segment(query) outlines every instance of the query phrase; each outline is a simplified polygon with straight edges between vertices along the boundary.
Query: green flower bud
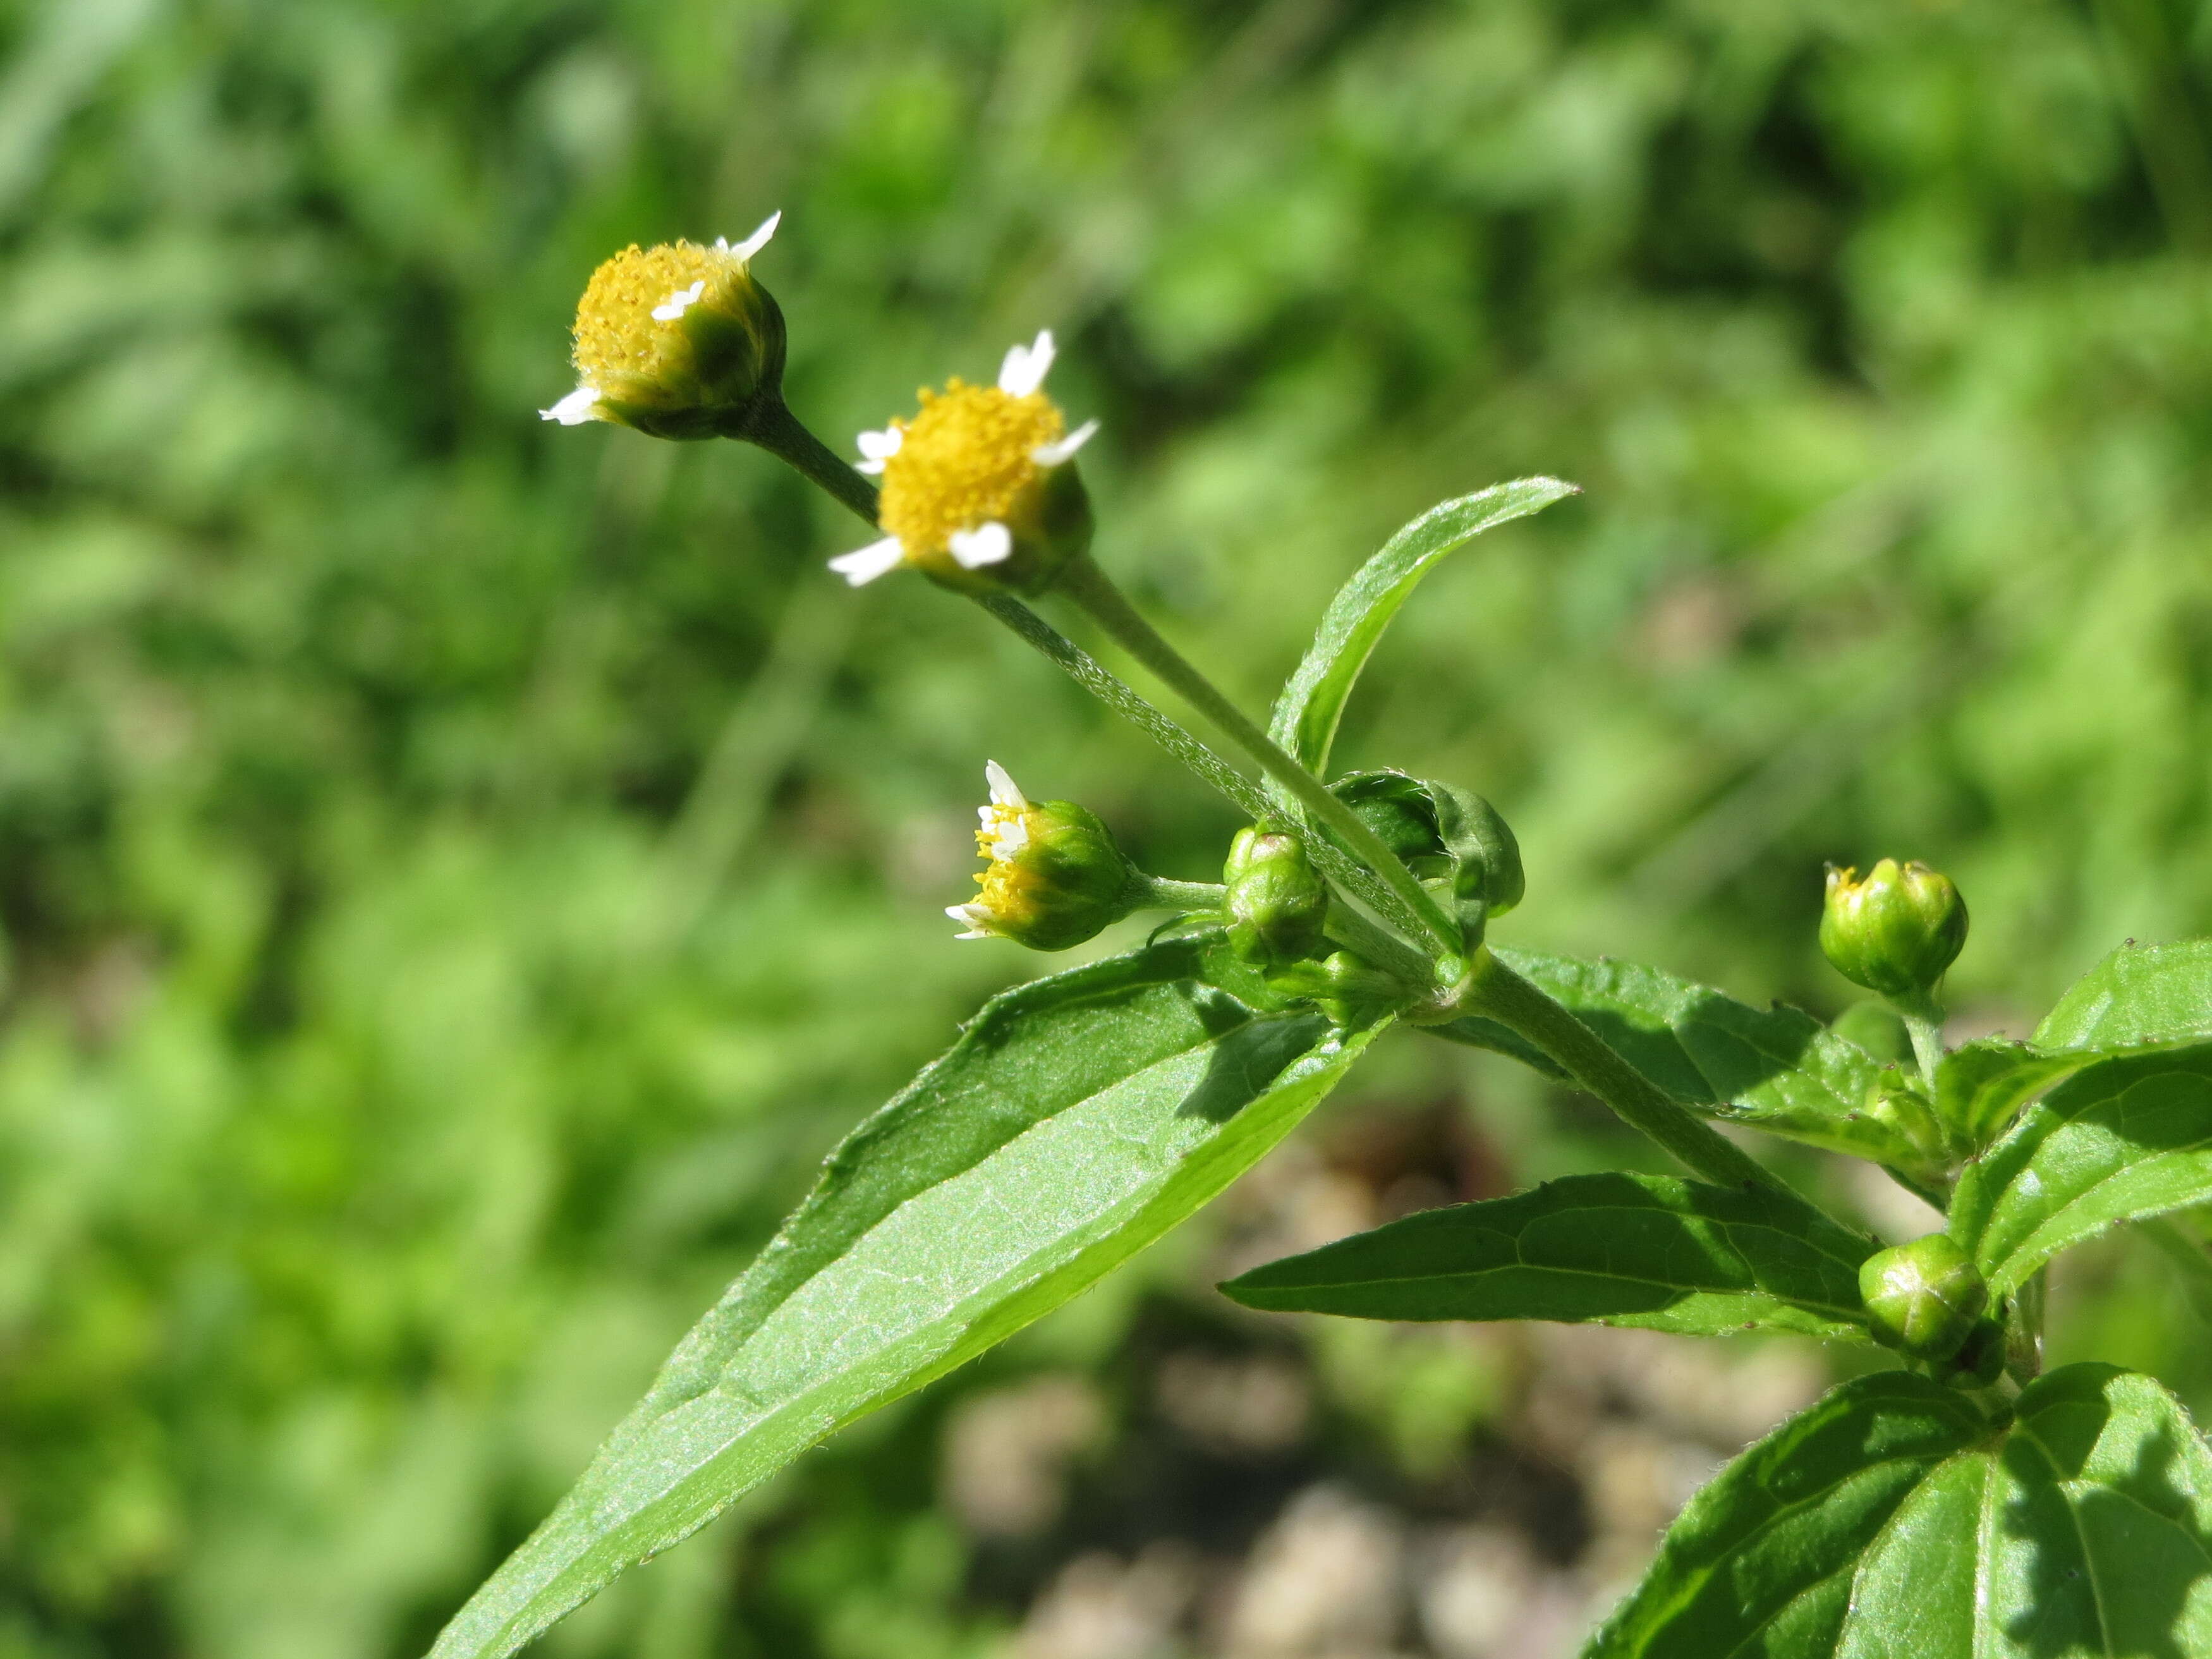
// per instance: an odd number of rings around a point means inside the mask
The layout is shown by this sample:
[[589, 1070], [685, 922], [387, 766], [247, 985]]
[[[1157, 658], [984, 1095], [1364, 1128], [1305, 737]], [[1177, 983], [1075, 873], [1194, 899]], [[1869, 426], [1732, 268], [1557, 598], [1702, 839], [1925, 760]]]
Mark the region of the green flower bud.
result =
[[1329, 895], [1297, 836], [1251, 826], [1237, 832], [1223, 871], [1227, 890], [1224, 909], [1230, 945], [1241, 959], [1257, 963], [1285, 963], [1321, 955], [1327, 947], [1322, 930], [1328, 910]]
[[1942, 1182], [1948, 1175], [1950, 1150], [1935, 1111], [1925, 1096], [1898, 1066], [1884, 1066], [1869, 1086], [1863, 1111], [1888, 1131], [1901, 1150], [1895, 1162], [1911, 1175], [1934, 1183]]
[[2002, 1370], [2006, 1356], [2006, 1329], [2001, 1322], [1986, 1316], [1973, 1323], [1960, 1349], [1949, 1360], [1954, 1379], [1984, 1388], [1994, 1385]]
[[1447, 871], [1450, 865], [1437, 827], [1435, 805], [1424, 784], [1409, 775], [1389, 770], [1353, 774], [1329, 787], [1395, 855], [1421, 876], [1432, 876]]
[[771, 238], [781, 215], [775, 215], [734, 248], [720, 239], [710, 248], [683, 240], [641, 250], [634, 245], [597, 268], [579, 305], [573, 336], [579, 386], [541, 416], [569, 426], [597, 419], [623, 424], [656, 436], [678, 440], [748, 436], [764, 411], [780, 407], [786, 351], [785, 324], [775, 299], [750, 276], [750, 260]]
[[1944, 1360], [1958, 1352], [1983, 1312], [1988, 1298], [1987, 1283], [1963, 1249], [1946, 1233], [1937, 1232], [1874, 1255], [1861, 1267], [1860, 1286], [1875, 1340], [1917, 1359]]
[[1435, 785], [1440, 835], [1458, 865], [1455, 888], [1462, 902], [1480, 902], [1489, 915], [1503, 915], [1518, 905], [1525, 892], [1525, 878], [1517, 838], [1493, 805], [1484, 797], [1449, 786]]
[[1969, 923], [1966, 905], [1954, 883], [1923, 864], [1883, 859], [1863, 882], [1855, 879], [1856, 871], [1829, 865], [1820, 942], [1827, 960], [1849, 980], [1892, 998], [1915, 1001], [1930, 993], [1963, 947]]
[[1120, 851], [1101, 820], [1079, 805], [1062, 801], [1028, 802], [1005, 769], [993, 761], [986, 765], [991, 802], [979, 810], [978, 844], [991, 862], [977, 879], [981, 890], [975, 901], [947, 908], [946, 915], [968, 926], [959, 939], [1005, 938], [1040, 951], [1060, 951], [1083, 943], [1139, 907], [1147, 893], [1147, 883]]
[[1279, 993], [1315, 1000], [1337, 1025], [1349, 1029], [1364, 1025], [1386, 1012], [1406, 1006], [1409, 991], [1403, 982], [1347, 951], [1338, 950], [1320, 962], [1304, 961], [1269, 970], [1267, 981]]
[[1445, 907], [1456, 912], [1468, 950], [1480, 944], [1487, 919], [1511, 909], [1523, 896], [1525, 882], [1518, 844], [1510, 829], [1486, 799], [1467, 790], [1389, 770], [1350, 774], [1331, 786], [1332, 791], [1426, 884]]

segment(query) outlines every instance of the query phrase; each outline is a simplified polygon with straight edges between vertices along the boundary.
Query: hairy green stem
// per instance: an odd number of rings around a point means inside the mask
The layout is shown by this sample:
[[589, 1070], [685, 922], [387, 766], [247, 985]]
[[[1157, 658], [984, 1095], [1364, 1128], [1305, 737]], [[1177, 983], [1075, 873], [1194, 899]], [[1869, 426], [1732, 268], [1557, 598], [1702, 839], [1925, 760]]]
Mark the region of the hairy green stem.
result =
[[1227, 889], [1219, 884], [1182, 881], [1146, 875], [1142, 878], [1145, 886], [1144, 907], [1178, 909], [1188, 912], [1218, 910], [1225, 900]]
[[1938, 1070], [1945, 1051], [1942, 1038], [1944, 1017], [1941, 1007], [1929, 998], [1913, 1004], [1899, 1000], [1893, 1004], [1905, 1023], [1922, 1077], [1931, 1095], [1937, 1086]]
[[[1018, 600], [1007, 596], [986, 596], [979, 603], [1115, 712], [1146, 731], [1156, 742], [1257, 822], [1273, 811], [1266, 793], [1196, 738], [1182, 729]], [[744, 436], [787, 463], [872, 527], [878, 527], [878, 488], [826, 446], [780, 401], [757, 413]]]
[[[1323, 872], [1416, 936], [1430, 934], [1441, 954], [1458, 957], [1458, 932], [1400, 861], [1311, 775], [1285, 754], [1150, 627], [1091, 560], [1077, 560], [1073, 594], [1116, 639], [1209, 715], [1265, 769], [1376, 867], [1370, 872], [1320, 836], [1309, 849]], [[1278, 807], [1264, 791], [1011, 595], [977, 595], [978, 603], [1116, 713], [1130, 720], [1257, 823], [1279, 817]], [[789, 464], [872, 526], [877, 525], [879, 493], [874, 484], [827, 447], [780, 401], [757, 413], [744, 436]], [[1401, 965], [1412, 950], [1384, 933], [1370, 945]]]
[[1207, 746], [1168, 717], [1018, 600], [1006, 595], [979, 595], [976, 602], [1115, 712], [1147, 732], [1159, 745], [1257, 822], [1273, 810], [1263, 791]]
[[1562, 1066], [1575, 1081], [1609, 1105], [1623, 1120], [1656, 1141], [1695, 1173], [1719, 1185], [1787, 1191], [1779, 1181], [1741, 1149], [1651, 1083], [1570, 1011], [1484, 949], [1478, 951], [1458, 1006], [1460, 1014], [1488, 1017], [1530, 1042]]
[[1093, 560], [1086, 556], [1070, 561], [1055, 589], [1084, 610], [1116, 641], [1206, 716], [1258, 766], [1340, 840], [1389, 890], [1384, 908], [1392, 920], [1427, 941], [1439, 955], [1457, 959], [1464, 948], [1459, 929], [1409, 870], [1368, 826], [1315, 776], [1280, 748], [1155, 629]]
[[779, 457], [873, 527], [877, 524], [879, 492], [876, 485], [822, 442], [780, 399], [754, 412], [743, 434], [744, 438]]
[[1324, 925], [1326, 936], [1370, 963], [1405, 981], [1408, 986], [1425, 990], [1433, 975], [1433, 966], [1426, 956], [1345, 901], [1341, 895], [1333, 895]]

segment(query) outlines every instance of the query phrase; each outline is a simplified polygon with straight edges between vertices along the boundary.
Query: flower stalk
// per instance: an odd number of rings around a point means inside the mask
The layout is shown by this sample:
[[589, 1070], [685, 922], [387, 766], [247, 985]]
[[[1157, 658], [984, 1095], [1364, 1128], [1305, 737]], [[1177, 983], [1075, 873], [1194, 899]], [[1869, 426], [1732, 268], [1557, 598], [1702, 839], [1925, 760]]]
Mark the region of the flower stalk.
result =
[[[1092, 558], [1071, 559], [1060, 578], [1057, 590], [1085, 611], [1122, 647], [1207, 717], [1218, 730], [1352, 850], [1388, 892], [1377, 895], [1371, 881], [1358, 881], [1353, 890], [1426, 943], [1443, 963], [1459, 963], [1463, 948], [1459, 927], [1382, 840], [1310, 772], [1289, 756], [1155, 629]], [[1327, 866], [1326, 842], [1315, 836], [1316, 860]]]
[[858, 472], [794, 416], [780, 398], [757, 413], [745, 437], [787, 464], [873, 527], [879, 510], [878, 489], [871, 480]]
[[1573, 1079], [1699, 1176], [1721, 1186], [1787, 1191], [1779, 1180], [1734, 1144], [1651, 1083], [1570, 1011], [1502, 963], [1487, 947], [1479, 950], [1455, 1006], [1455, 1013], [1490, 1018], [1531, 1042], [1565, 1069]]

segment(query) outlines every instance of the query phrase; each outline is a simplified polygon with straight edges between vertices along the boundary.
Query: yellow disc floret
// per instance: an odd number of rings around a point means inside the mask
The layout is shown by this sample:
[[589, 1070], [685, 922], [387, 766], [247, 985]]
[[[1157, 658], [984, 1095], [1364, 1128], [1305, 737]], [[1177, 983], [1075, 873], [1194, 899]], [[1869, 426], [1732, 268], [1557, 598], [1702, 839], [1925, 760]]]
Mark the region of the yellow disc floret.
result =
[[[743, 276], [746, 263], [726, 251], [682, 240], [643, 250], [634, 244], [597, 267], [580, 302], [574, 328], [574, 363], [586, 381], [606, 386], [629, 377], [650, 380], [684, 363], [690, 349], [678, 324], [686, 308], [732, 275]], [[675, 302], [688, 293], [692, 297], [679, 307]]]
[[999, 860], [975, 878], [981, 890], [977, 901], [993, 918], [1002, 918], [1017, 925], [1036, 910], [1048, 887], [1045, 873], [1013, 860]]
[[925, 388], [919, 393], [921, 409], [911, 422], [893, 422], [902, 434], [900, 448], [884, 463], [879, 523], [915, 557], [942, 553], [953, 533], [1008, 517], [1042, 471], [1032, 453], [1062, 438], [1066, 428], [1059, 408], [1040, 392], [1018, 397], [999, 388], [971, 386], [955, 377], [941, 394]]

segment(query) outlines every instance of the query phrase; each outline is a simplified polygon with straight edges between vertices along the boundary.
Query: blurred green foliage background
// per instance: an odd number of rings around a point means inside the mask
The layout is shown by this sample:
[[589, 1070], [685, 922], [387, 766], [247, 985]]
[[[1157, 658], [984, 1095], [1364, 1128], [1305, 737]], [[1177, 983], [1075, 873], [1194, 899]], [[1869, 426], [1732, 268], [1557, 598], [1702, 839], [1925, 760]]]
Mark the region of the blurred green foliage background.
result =
[[[1511, 942], [1642, 957], [1832, 1014], [1846, 999], [1813, 949], [1820, 861], [1919, 855], [1960, 878], [1976, 929], [1953, 984], [1972, 1028], [2026, 1031], [2040, 1004], [2113, 944], [2212, 927], [2212, 10], [2185, 0], [11, 0], [0, 40], [0, 1655], [404, 1659], [551, 1503], [678, 1334], [763, 1241], [833, 1139], [937, 1049], [982, 994], [1048, 963], [949, 937], [987, 754], [1038, 792], [1085, 799], [1163, 874], [1208, 878], [1234, 821], [973, 609], [909, 579], [848, 594], [822, 567], [861, 532], [758, 452], [549, 427], [575, 294], [614, 248], [786, 221], [757, 267], [790, 317], [793, 406], [837, 441], [1050, 325], [1062, 404], [1106, 425], [1086, 457], [1107, 562], [1250, 707], [1264, 705], [1334, 585], [1396, 525], [1438, 498], [1534, 471], [1577, 479], [1589, 494], [1462, 555], [1397, 627], [1346, 723], [1343, 764], [1396, 763], [1484, 789], [1516, 822], [1531, 882]], [[1036, 1597], [1169, 1535], [1231, 1559], [1315, 1480], [1421, 1515], [1569, 1514], [1511, 1401], [1559, 1351], [1231, 1316], [1205, 1289], [1241, 1227], [1285, 1248], [1334, 1215], [1510, 1186], [1618, 1150], [1586, 1109], [1410, 1035], [1275, 1177], [1012, 1348], [842, 1439], [556, 1634], [562, 1654], [917, 1656], [1170, 1651], [1039, 1633]], [[2073, 1334], [2205, 1397], [2202, 1345], [2160, 1266], [2118, 1249], [2088, 1267]], [[1286, 1437], [1208, 1454], [1195, 1355], [1310, 1391]], [[1049, 1479], [1028, 1511], [961, 1496], [962, 1447], [1016, 1401]], [[1376, 1651], [1498, 1652], [1424, 1603]], [[1289, 1654], [1254, 1614], [1225, 1646]]]

